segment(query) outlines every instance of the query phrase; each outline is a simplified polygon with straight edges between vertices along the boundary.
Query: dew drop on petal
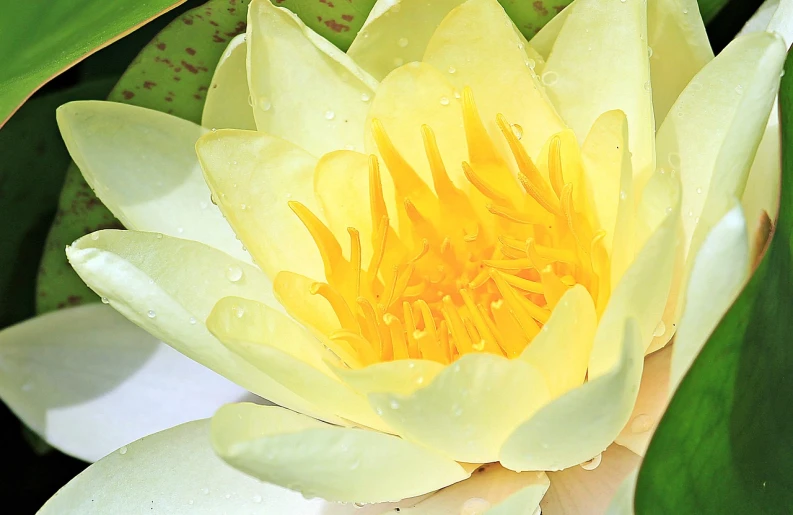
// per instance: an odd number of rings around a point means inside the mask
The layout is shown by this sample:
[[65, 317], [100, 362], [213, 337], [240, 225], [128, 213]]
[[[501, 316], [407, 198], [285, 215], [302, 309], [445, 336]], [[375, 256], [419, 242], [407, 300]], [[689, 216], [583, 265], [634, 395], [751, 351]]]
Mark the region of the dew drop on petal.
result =
[[664, 335], [666, 331], [666, 327], [664, 322], [663, 321], [659, 321], [659, 322], [655, 328], [652, 336], [659, 337], [663, 335]]
[[544, 85], [550, 86], [555, 85], [558, 80], [558, 74], [552, 71], [548, 71], [542, 74], [542, 81]]
[[602, 455], [598, 454], [597, 456], [585, 462], [580, 464], [582, 469], [590, 471], [596, 469], [600, 464], [602, 460]]
[[402, 48], [404, 48], [408, 46], [408, 40], [406, 37], [402, 37], [397, 41], [397, 45]]
[[452, 74], [456, 73], [456, 68], [453, 66], [449, 66], [448, 69], [448, 73]]
[[440, 98], [440, 104], [444, 106], [446, 106], [450, 104], [450, 101], [448, 97], [446, 97], [444, 96]]
[[330, 110], [327, 110], [324, 114], [325, 119], [329, 120], [333, 120], [335, 118], [335, 114], [334, 111]]
[[253, 502], [257, 504], [262, 502], [263, 499], [262, 496], [258, 495], [254, 495], [252, 499]]
[[99, 239], [99, 234], [97, 233], [92, 233], [90, 236], [91, 239], [95, 241]]
[[681, 163], [681, 159], [679, 154], [675, 153], [670, 153], [668, 156], [668, 160], [669, 164], [673, 169], [677, 169], [680, 167]]
[[391, 408], [391, 409], [397, 410], [400, 406], [399, 402], [395, 400], [391, 400], [389, 404]]
[[156, 312], [153, 310], [148, 310], [147, 314], [148, 318], [153, 319], [156, 317]]
[[197, 321], [195, 317], [190, 317], [189, 319], [189, 323], [192, 325], [194, 325], [198, 322]]
[[106, 297], [102, 296], [101, 298], [101, 302], [104, 304], [108, 304], [109, 303], [109, 299]]
[[652, 420], [650, 416], [646, 414], [639, 414], [633, 418], [630, 424], [630, 431], [635, 434], [643, 433], [651, 429], [652, 424]]
[[511, 124], [511, 129], [513, 133], [518, 140], [521, 140], [523, 135], [523, 129], [521, 125], [517, 124]]
[[627, 193], [625, 190], [621, 190], [620, 193], [620, 199], [622, 200], [626, 200], [627, 198]]
[[269, 111], [271, 109], [272, 105], [270, 100], [266, 98], [262, 98], [259, 102], [259, 106], [261, 110], [265, 111]]
[[120, 455], [124, 455], [127, 453], [128, 449], [125, 445], [118, 450], [118, 452]]
[[228, 280], [232, 282], [238, 282], [242, 278], [243, 274], [241, 267], [234, 265], [230, 265], [226, 268], [225, 275]]
[[365, 92], [363, 92], [360, 97], [363, 102], [368, 102], [370, 99], [371, 98], [369, 93]]
[[468, 498], [463, 504], [460, 511], [460, 515], [482, 515], [491, 507], [491, 503], [485, 499], [481, 498]]
[[703, 190], [701, 187], [697, 187], [699, 188], [696, 188], [696, 193], [698, 194], [702, 194]]

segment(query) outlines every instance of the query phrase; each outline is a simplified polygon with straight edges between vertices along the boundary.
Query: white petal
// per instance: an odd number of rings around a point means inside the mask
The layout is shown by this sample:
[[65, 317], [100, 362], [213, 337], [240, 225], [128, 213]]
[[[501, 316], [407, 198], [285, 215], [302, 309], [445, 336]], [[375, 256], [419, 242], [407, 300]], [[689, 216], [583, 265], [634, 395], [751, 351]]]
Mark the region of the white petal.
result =
[[94, 461], [125, 444], [145, 436], [185, 422], [209, 416], [223, 404], [245, 399], [250, 396], [245, 390], [175, 351], [130, 322], [110, 307], [102, 304], [92, 304], [46, 314], [0, 331], [0, 397], [27, 425], [53, 446], [68, 454], [87, 461]]
[[206, 96], [202, 117], [202, 126], [212, 129], [228, 128], [252, 130], [256, 128], [247, 80], [247, 55], [246, 34], [239, 34], [230, 41], [216, 68]]
[[210, 200], [210, 192], [204, 180], [195, 150], [196, 140], [208, 130], [188, 121], [163, 113], [125, 104], [93, 101], [79, 101], [61, 106], [57, 112], [58, 123], [67, 148], [88, 182], [100, 199], [128, 229], [156, 232], [201, 242], [221, 250], [243, 261], [250, 262], [250, 258], [217, 208]]
[[335, 505], [319, 499], [307, 500], [297, 493], [277, 486], [262, 483], [230, 467], [213, 453], [209, 439], [209, 420], [201, 420], [182, 425], [144, 438], [114, 452], [82, 472], [51, 498], [40, 511], [39, 515], [85, 515], [145, 513], [173, 515], [203, 513], [255, 513], [261, 515], [324, 515], [330, 513], [341, 515], [356, 513], [353, 508], [335, 511]]

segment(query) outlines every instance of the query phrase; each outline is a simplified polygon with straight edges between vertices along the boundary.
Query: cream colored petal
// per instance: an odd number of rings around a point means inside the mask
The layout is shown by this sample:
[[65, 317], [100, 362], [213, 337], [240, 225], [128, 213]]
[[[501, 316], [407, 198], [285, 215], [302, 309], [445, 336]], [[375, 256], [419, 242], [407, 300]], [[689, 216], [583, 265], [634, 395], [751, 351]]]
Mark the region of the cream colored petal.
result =
[[573, 11], [569, 6], [576, 4], [574, 1], [550, 20], [530, 41], [531, 46], [546, 62], [550, 55], [554, 44], [560, 33], [568, 16]]
[[218, 299], [228, 296], [240, 296], [278, 307], [272, 296], [270, 282], [259, 269], [236, 260], [221, 252], [199, 243], [155, 234], [129, 231], [101, 231], [79, 239], [67, 249], [67, 257], [81, 278], [98, 294], [106, 298], [111, 305], [130, 320], [180, 352], [249, 390], [275, 403], [329, 420], [341, 421], [296, 395], [228, 349], [209, 332], [204, 323]]
[[238, 259], [250, 262], [249, 257], [216, 207], [211, 204], [209, 191], [201, 174], [194, 148], [196, 140], [207, 131], [201, 127], [185, 120], [159, 112], [125, 104], [82, 100], [61, 106], [57, 112], [58, 124], [70, 154], [80, 168], [86, 180], [102, 201], [128, 229], [160, 232], [167, 235], [199, 241], [224, 251]]
[[[426, 124], [433, 130], [439, 150], [449, 175], [458, 188], [467, 188], [467, 183], [462, 170], [461, 163], [468, 160], [468, 156], [463, 122], [462, 103], [459, 97], [461, 92], [455, 90], [446, 76], [432, 66], [421, 63], [411, 63], [395, 70], [380, 83], [367, 118], [366, 135], [366, 148], [369, 153], [378, 154], [372, 133], [371, 121], [376, 119], [381, 121], [388, 136], [398, 151], [427, 184], [433, 184], [429, 165], [422, 137], [421, 126]], [[390, 176], [385, 168], [380, 172], [386, 187], [391, 185]], [[394, 194], [389, 195], [390, 188], [385, 193], [386, 201], [390, 201]]]
[[206, 323], [209, 331], [223, 343], [226, 347], [265, 374], [300, 396], [340, 417], [371, 427], [382, 430], [388, 429], [370, 408], [365, 398], [347, 387], [332, 373], [323, 359], [338, 361], [313, 335], [289, 317], [263, 304], [236, 297], [225, 297], [216, 304]]
[[297, 490], [307, 497], [320, 497], [333, 501], [368, 503], [399, 500], [430, 492], [465, 479], [469, 474], [462, 466], [430, 449], [416, 445], [396, 437], [368, 430], [335, 427], [276, 406], [260, 406], [245, 403], [228, 405], [218, 411], [212, 421], [212, 443], [217, 453], [229, 464], [264, 481]]
[[697, 255], [693, 257], [693, 264], [686, 291], [686, 301], [675, 339], [670, 393], [674, 392], [678, 384], [718, 323], [732, 304], [750, 275], [752, 267], [747, 224], [739, 204], [728, 212], [706, 237]]
[[671, 367], [671, 362], [674, 346], [669, 346], [646, 357], [638, 396], [629, 421], [615, 441], [616, 443], [625, 447], [639, 455], [644, 456], [651, 437], [666, 408], [669, 397], [669, 379]]
[[766, 30], [769, 24], [780, 5], [780, 0], [766, 0], [757, 10], [746, 23], [738, 34], [739, 36], [748, 33]]
[[434, 0], [430, 2], [423, 0], [378, 0], [361, 30], [356, 36], [347, 53], [356, 63], [377, 79], [381, 80], [393, 70], [405, 63], [421, 61], [430, 38], [443, 18], [453, 9], [466, 0]]
[[272, 278], [281, 270], [291, 270], [320, 280], [325, 275], [319, 252], [307, 229], [289, 207], [289, 201], [299, 201], [321, 217], [314, 194], [312, 182], [316, 160], [300, 148], [282, 139], [263, 133], [233, 130], [220, 130], [206, 135], [197, 142], [196, 149], [208, 185], [220, 209], [260, 267]]
[[602, 455], [601, 463], [593, 470], [586, 470], [579, 466], [575, 466], [560, 472], [548, 473], [551, 483], [550, 489], [541, 503], [542, 515], [588, 515], [596, 513], [604, 513], [626, 477], [639, 467], [640, 457], [619, 445], [611, 445]]
[[238, 129], [255, 130], [256, 126], [253, 114], [252, 102], [247, 81], [247, 55], [246, 34], [240, 34], [232, 39], [218, 63], [208, 90], [202, 114], [202, 126], [212, 129], [229, 128]]
[[520, 359], [525, 360], [542, 372], [546, 380], [551, 398], [555, 398], [583, 383], [588, 365], [597, 325], [597, 316], [592, 298], [583, 286], [577, 285], [566, 292], [554, 309], [548, 322], [522, 353]]
[[[775, 222], [779, 208], [781, 184], [781, 150], [780, 131], [778, 111], [775, 105], [770, 116], [765, 132], [758, 148], [747, 179], [747, 183], [741, 198], [744, 212], [748, 220], [758, 220], [765, 215]], [[756, 238], [752, 235], [753, 244], [762, 244]]]
[[597, 118], [604, 112], [617, 109], [621, 110], [627, 115], [634, 176], [639, 186], [644, 184], [653, 170], [654, 158], [654, 123], [646, 32], [646, 3], [642, 0], [629, 0], [617, 2], [594, 0], [578, 0], [572, 6], [545, 66], [543, 78], [550, 96], [567, 125], [583, 140]]
[[647, 7], [648, 35], [653, 101], [656, 125], [660, 126], [676, 99], [691, 79], [714, 57], [699, 10], [699, 6], [696, 0], [650, 0]]
[[446, 74], [447, 79], [460, 91], [467, 86], [472, 89], [481, 116], [493, 140], [505, 155], [510, 155], [507, 145], [496, 124], [496, 114], [502, 113], [510, 123], [523, 127], [521, 142], [532, 158], [536, 158], [549, 137], [566, 128], [546, 97], [539, 79], [533, 72], [525, 48], [525, 40], [496, 0], [469, 0], [449, 13], [440, 25], [427, 46], [424, 60]]
[[497, 461], [500, 447], [513, 430], [549, 400], [548, 388], [540, 371], [523, 360], [511, 360], [491, 354], [468, 354], [445, 368], [431, 383], [408, 396], [388, 393], [369, 395], [370, 402], [381, 416], [399, 435], [435, 449], [459, 461], [477, 463]]
[[743, 192], [750, 166], [762, 136], [779, 84], [779, 77], [785, 54], [785, 47], [782, 39], [768, 33], [754, 33], [736, 39], [697, 75], [682, 93], [659, 130], [657, 140], [659, 166], [678, 171], [681, 177], [683, 188], [682, 208], [686, 250], [697, 247], [706, 233], [732, 207], [729, 201]]
[[130, 441], [182, 423], [210, 416], [223, 404], [253, 398], [248, 392], [172, 349], [130, 322], [110, 307], [99, 303], [95, 303], [56, 311], [7, 328], [0, 332], [0, 398], [23, 422], [51, 445], [65, 453], [85, 461], [95, 461]]
[[503, 466], [517, 471], [532, 470], [561, 470], [589, 460], [601, 453], [610, 445], [628, 420], [635, 401], [641, 378], [644, 348], [637, 321], [631, 317], [626, 322], [620, 344], [621, 356], [612, 369], [549, 403], [512, 433], [502, 447], [499, 459]]
[[548, 477], [542, 472], [515, 473], [496, 464], [482, 465], [469, 479], [443, 489], [410, 508], [388, 511], [388, 515], [432, 515], [451, 514], [472, 515], [476, 514], [489, 515], [533, 515], [549, 485]]
[[629, 473], [625, 480], [621, 483], [608, 506], [605, 515], [634, 515], [634, 500], [636, 484], [639, 470]]
[[89, 467], [58, 491], [38, 513], [42, 515], [61, 515], [68, 514], [95, 515], [141, 513], [164, 513], [178, 515], [201, 513], [256, 513], [260, 515], [350, 515], [359, 513], [353, 505], [344, 511], [321, 499], [306, 499], [298, 493], [269, 484], [265, 484], [230, 467], [214, 454], [209, 444], [209, 420], [200, 420], [178, 426], [144, 438], [122, 448]]
[[350, 238], [347, 228], [353, 227], [361, 233], [361, 254], [363, 263], [368, 263], [372, 253], [372, 241], [369, 235], [373, 234], [369, 198], [369, 185], [368, 156], [358, 152], [343, 150], [324, 155], [317, 164], [314, 175], [314, 190], [329, 227], [339, 241], [344, 243], [343, 248], [348, 248], [346, 245]]
[[425, 360], [402, 359], [393, 361], [377, 363], [360, 369], [353, 369], [337, 367], [332, 370], [346, 383], [355, 390], [365, 395], [372, 393], [388, 393], [402, 395], [409, 395], [431, 382], [440, 372], [444, 370], [444, 366], [435, 361]]
[[[623, 111], [615, 110], [601, 114], [595, 121], [581, 147], [581, 155], [584, 166], [585, 182], [599, 228], [607, 231], [603, 242], [613, 260], [612, 252], [618, 217], [618, 211], [622, 198], [633, 194], [621, 185], [624, 170], [632, 174], [629, 148], [627, 119]], [[624, 250], [618, 247], [615, 252]]]
[[622, 353], [621, 342], [626, 319], [633, 318], [638, 325], [643, 351], [647, 349], [652, 341], [655, 333], [660, 329], [659, 324], [665, 309], [672, 284], [676, 254], [679, 240], [680, 206], [679, 199], [666, 199], [670, 204], [666, 216], [638, 253], [635, 260], [613, 290], [598, 327], [590, 360], [588, 376], [590, 380], [611, 371]]
[[301, 20], [289, 10], [272, 5], [269, 0], [253, 0], [249, 6], [247, 35], [248, 51], [248, 79], [257, 129], [289, 140], [317, 157], [329, 152], [350, 146], [358, 150], [363, 149], [363, 125], [369, 105], [369, 101], [377, 85], [376, 81], [356, 65], [350, 57], [305, 26]]

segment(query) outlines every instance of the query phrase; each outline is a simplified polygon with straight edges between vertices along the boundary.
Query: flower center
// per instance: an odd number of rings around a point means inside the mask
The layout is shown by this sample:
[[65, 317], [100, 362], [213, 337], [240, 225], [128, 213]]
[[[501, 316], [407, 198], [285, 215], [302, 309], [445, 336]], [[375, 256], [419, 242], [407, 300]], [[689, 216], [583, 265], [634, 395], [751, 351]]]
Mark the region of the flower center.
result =
[[334, 234], [308, 209], [297, 201], [289, 204], [311, 234], [322, 256], [327, 281], [313, 283], [310, 293], [327, 298], [342, 328], [327, 334], [329, 347], [347, 362], [366, 364], [401, 359], [428, 359], [446, 364], [469, 352], [486, 352], [513, 358], [520, 354], [548, 321], [552, 311], [567, 290], [578, 283], [586, 287], [601, 310], [610, 292], [608, 258], [602, 242], [605, 231], [593, 231], [584, 195], [574, 196], [574, 187], [582, 187], [578, 144], [555, 134], [546, 145], [547, 164], [537, 167], [519, 141], [521, 131], [499, 114], [496, 121], [518, 168], [517, 179], [500, 155], [480, 119], [470, 89], [463, 92], [463, 113], [469, 160], [461, 165], [470, 186], [467, 192], [455, 186], [448, 174], [432, 131], [427, 125], [421, 127], [425, 151], [431, 170], [434, 192], [402, 157], [377, 119], [372, 124], [375, 143], [395, 187], [399, 233], [393, 226], [384, 199], [379, 158], [369, 156], [369, 188], [373, 253], [368, 263], [362, 263], [360, 232], [350, 226], [350, 254], [346, 259]]

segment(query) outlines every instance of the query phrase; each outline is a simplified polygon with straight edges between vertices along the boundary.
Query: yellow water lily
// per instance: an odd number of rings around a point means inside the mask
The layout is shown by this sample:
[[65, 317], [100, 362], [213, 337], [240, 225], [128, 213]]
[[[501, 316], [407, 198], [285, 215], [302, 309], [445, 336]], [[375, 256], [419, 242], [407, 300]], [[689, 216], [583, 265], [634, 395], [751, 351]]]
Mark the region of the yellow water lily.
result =
[[240, 403], [221, 407], [209, 424], [212, 447], [224, 462], [267, 485], [234, 471], [211, 454], [206, 421], [187, 424], [141, 440], [91, 467], [52, 499], [43, 512], [91, 512], [152, 505], [165, 511], [220, 510], [232, 496], [235, 509], [271, 513], [446, 513], [531, 514], [542, 505], [543, 514], [603, 512], [620, 484], [637, 465], [665, 403], [670, 381], [676, 382], [749, 275], [769, 232], [776, 201], [775, 124], [768, 124], [787, 47], [783, 39], [768, 30], [744, 34], [714, 59], [695, 0], [576, 0], [534, 38], [526, 42], [496, 0], [379, 0], [348, 52], [344, 54], [269, 0], [252, 0], [246, 33], [233, 40], [216, 70], [200, 126], [169, 115], [121, 104], [76, 101], [59, 108], [58, 121], [70, 153], [100, 198], [129, 230], [93, 232], [66, 249], [73, 268], [103, 300], [153, 336], [275, 405]]

